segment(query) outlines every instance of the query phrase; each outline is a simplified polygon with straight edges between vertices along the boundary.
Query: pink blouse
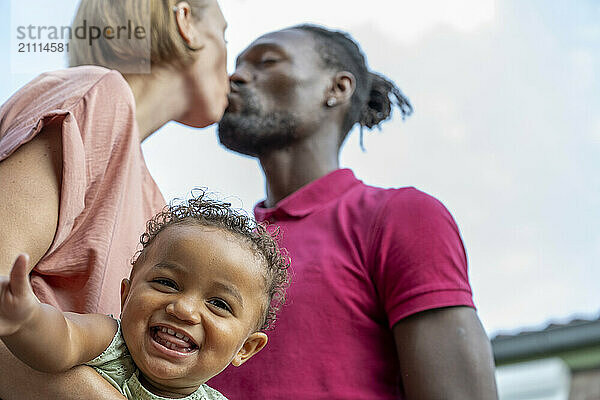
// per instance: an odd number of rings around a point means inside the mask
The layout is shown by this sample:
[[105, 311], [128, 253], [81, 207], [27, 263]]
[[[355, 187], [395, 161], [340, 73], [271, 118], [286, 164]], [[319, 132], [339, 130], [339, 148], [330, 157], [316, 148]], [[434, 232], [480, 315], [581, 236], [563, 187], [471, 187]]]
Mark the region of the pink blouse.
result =
[[131, 258], [135, 252], [146, 221], [164, 206], [165, 202], [145, 163], [141, 150], [140, 137], [135, 117], [135, 102], [130, 87], [119, 72], [95, 66], [83, 66], [42, 74], [15, 93], [0, 109], [0, 161], [10, 156], [18, 147], [31, 140], [50, 122], [61, 122], [62, 138], [62, 182], [57, 230], [52, 245], [32, 271], [31, 282], [35, 293], [42, 302], [52, 304], [64, 311], [91, 312], [120, 315], [120, 281], [129, 275]]

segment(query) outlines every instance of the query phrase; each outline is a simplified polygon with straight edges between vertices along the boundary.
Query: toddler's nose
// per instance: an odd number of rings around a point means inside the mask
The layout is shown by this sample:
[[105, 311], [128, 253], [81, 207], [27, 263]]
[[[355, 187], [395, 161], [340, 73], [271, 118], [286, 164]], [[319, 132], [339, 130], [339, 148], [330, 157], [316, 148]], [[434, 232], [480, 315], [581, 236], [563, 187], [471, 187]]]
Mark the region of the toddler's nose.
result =
[[166, 313], [173, 316], [176, 318], [189, 324], [199, 324], [201, 321], [201, 316], [198, 305], [192, 299], [182, 298], [181, 298], [169, 303], [166, 308]]

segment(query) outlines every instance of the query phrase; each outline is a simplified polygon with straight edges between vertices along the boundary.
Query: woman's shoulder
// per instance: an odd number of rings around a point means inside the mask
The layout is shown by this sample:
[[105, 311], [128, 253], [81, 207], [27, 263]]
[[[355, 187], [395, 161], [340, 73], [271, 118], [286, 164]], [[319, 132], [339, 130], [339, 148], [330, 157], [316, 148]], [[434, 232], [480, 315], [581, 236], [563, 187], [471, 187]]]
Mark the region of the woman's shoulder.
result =
[[52, 78], [65, 81], [74, 80], [82, 80], [86, 81], [88, 80], [92, 81], [101, 79], [106, 75], [114, 72], [118, 72], [101, 66], [91, 65], [81, 65], [83, 66], [70, 67], [62, 69], [45, 72], [40, 74], [38, 78]]
[[91, 121], [111, 117], [110, 113], [133, 113], [135, 108], [135, 98], [125, 78], [117, 71], [90, 65], [74, 67], [42, 73], [17, 91], [0, 107], [0, 159], [9, 155], [23, 143], [28, 141], [39, 132], [47, 120], [64, 117], [71, 113], [80, 128]]
[[131, 95], [131, 90], [124, 77], [117, 71], [98, 66], [87, 65], [46, 72], [42, 73], [17, 91], [2, 107], [2, 109], [9, 105], [13, 107], [19, 104], [27, 104], [29, 109], [34, 105], [68, 109], [70, 105], [91, 92], [106, 92], [115, 95], [126, 93]]
[[52, 111], [69, 111], [83, 98], [87, 96], [117, 97], [130, 101], [134, 101], [132, 92], [124, 77], [117, 71], [91, 65], [75, 67], [47, 72], [41, 74], [15, 92], [0, 108], [0, 116], [4, 125], [13, 125], [8, 122], [14, 118], [16, 123], [20, 120], [34, 118], [39, 114]]
[[35, 125], [40, 118], [49, 115], [65, 114], [72, 111], [85, 100], [86, 105], [90, 106], [107, 104], [116, 100], [120, 105], [127, 104], [134, 104], [135, 100], [128, 84], [124, 77], [117, 71], [97, 66], [86, 65], [47, 72], [43, 73], [15, 92], [0, 108], [0, 138], [5, 132], [21, 128], [29, 130], [31, 125]]
[[79, 98], [91, 94], [100, 94], [105, 96], [132, 95], [131, 90], [127, 82], [120, 72], [102, 67], [90, 65], [84, 65], [65, 69], [48, 72], [41, 75], [37, 79], [41, 85], [38, 89], [44, 91], [44, 85], [50, 90], [67, 93], [67, 97]]

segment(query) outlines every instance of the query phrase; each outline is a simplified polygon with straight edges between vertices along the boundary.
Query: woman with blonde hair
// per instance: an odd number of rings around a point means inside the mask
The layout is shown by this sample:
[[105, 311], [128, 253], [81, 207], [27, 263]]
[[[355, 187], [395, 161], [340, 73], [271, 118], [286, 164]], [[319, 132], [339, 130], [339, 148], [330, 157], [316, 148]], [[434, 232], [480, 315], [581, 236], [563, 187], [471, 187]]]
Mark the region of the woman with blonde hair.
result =
[[[0, 277], [6, 276], [19, 252], [27, 252], [31, 258], [30, 281], [38, 299], [66, 311], [119, 315], [119, 301], [115, 297], [122, 279], [129, 274], [129, 257], [135, 251], [138, 237], [146, 221], [164, 206], [165, 201], [147, 169], [141, 150], [141, 142], [170, 120], [194, 127], [204, 127], [219, 121], [227, 104], [229, 85], [226, 69], [225, 21], [216, 0], [81, 0], [72, 28], [69, 50], [70, 68], [42, 74], [16, 92], [0, 109], [0, 259]], [[0, 398], [122, 399], [121, 395], [91, 369], [80, 367], [63, 375], [46, 375], [33, 371], [14, 359], [3, 345], [0, 349]]]

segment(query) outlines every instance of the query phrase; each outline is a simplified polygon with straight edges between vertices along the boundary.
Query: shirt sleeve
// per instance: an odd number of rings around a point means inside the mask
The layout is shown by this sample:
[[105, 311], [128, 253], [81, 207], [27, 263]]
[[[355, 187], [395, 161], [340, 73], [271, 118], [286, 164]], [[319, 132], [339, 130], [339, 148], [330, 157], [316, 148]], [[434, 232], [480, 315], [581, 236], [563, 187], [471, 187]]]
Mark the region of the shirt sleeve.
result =
[[127, 379], [134, 373], [135, 367], [122, 335], [120, 320], [117, 320], [118, 326], [117, 331], [110, 344], [101, 354], [85, 364], [94, 368], [101, 376], [122, 393], [123, 393], [123, 386]]
[[[54, 252], [84, 220], [81, 215], [98, 194], [99, 183], [107, 177], [107, 169], [111, 160], [124, 156], [121, 148], [125, 146], [123, 142], [131, 139], [135, 119], [133, 95], [124, 78], [117, 71], [110, 71], [102, 76], [71, 108], [63, 123], [62, 129], [63, 157], [63, 166], [59, 218], [55, 238], [47, 254]], [[36, 268], [39, 272], [64, 273], [73, 273], [73, 267], [69, 266], [67, 271], [58, 271], [55, 265], [51, 271], [44, 271], [40, 267]]]
[[467, 272], [467, 259], [458, 227], [448, 210], [436, 199], [414, 188], [393, 191], [379, 211], [374, 221], [371, 232], [369, 265], [373, 268], [372, 274], [378, 294], [387, 314], [390, 327], [394, 326], [398, 321], [408, 316], [421, 311], [450, 306], [467, 306], [474, 307]]

